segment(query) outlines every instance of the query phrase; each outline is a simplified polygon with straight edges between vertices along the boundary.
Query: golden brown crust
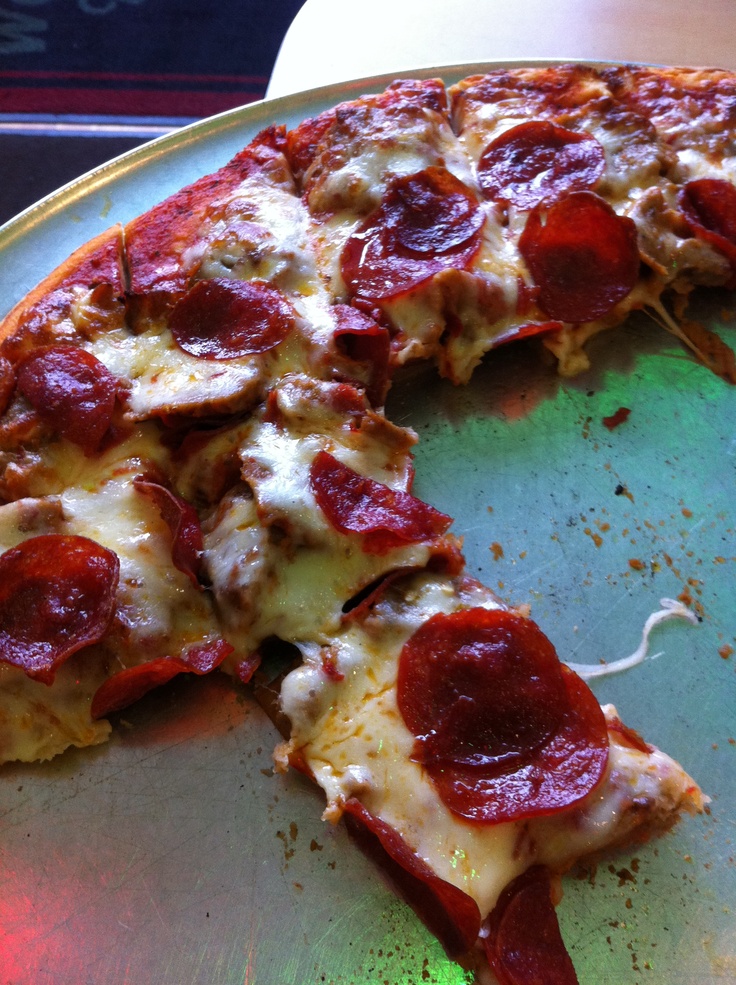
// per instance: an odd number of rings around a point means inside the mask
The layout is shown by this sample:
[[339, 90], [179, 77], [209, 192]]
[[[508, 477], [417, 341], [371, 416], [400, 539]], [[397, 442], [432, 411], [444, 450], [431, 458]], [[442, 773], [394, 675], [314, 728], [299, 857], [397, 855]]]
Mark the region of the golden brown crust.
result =
[[[0, 346], [22, 330], [34, 313], [45, 307], [49, 299], [59, 292], [68, 293], [74, 286], [82, 285], [88, 288], [102, 282], [109, 282], [111, 272], [115, 278], [113, 286], [123, 288], [122, 260], [123, 254], [123, 227], [115, 225], [77, 249], [13, 307], [0, 324]], [[63, 307], [64, 301], [61, 297], [58, 302]]]

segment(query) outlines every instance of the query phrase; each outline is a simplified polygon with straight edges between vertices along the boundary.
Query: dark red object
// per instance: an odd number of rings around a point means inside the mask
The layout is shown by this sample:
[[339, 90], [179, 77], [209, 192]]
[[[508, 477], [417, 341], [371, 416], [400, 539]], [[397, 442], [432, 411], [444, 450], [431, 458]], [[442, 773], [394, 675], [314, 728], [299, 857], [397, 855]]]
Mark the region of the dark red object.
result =
[[610, 430], [613, 430], [628, 419], [631, 412], [630, 408], [627, 408], [622, 406], [617, 409], [614, 414], [603, 417], [603, 423], [606, 428]]
[[505, 610], [472, 609], [434, 616], [424, 623], [404, 645], [399, 662], [397, 702], [404, 721], [416, 738], [414, 756], [428, 772], [445, 804], [454, 813], [475, 823], [492, 824], [559, 812], [582, 800], [601, 780], [606, 766], [609, 746], [605, 718], [593, 694], [580, 678], [559, 662], [552, 644], [532, 621]]
[[278, 346], [291, 331], [295, 323], [295, 314], [290, 304], [278, 290], [261, 281], [243, 281], [224, 278], [200, 281], [174, 306], [170, 319], [170, 327], [175, 340], [181, 349], [193, 356], [208, 360], [227, 360], [264, 353]]
[[220, 639], [212, 642], [190, 646], [178, 657], [165, 656], [122, 670], [105, 681], [97, 690], [91, 703], [91, 715], [94, 720], [104, 717], [129, 705], [154, 688], [164, 684], [181, 673], [207, 674], [218, 667], [234, 648], [224, 640]]
[[333, 526], [342, 533], [355, 533], [363, 535], [363, 550], [367, 553], [380, 555], [407, 544], [433, 540], [446, 531], [452, 522], [451, 518], [406, 492], [396, 491], [381, 483], [361, 475], [342, 463], [329, 453], [322, 451], [317, 454], [310, 469], [310, 485], [319, 506]]
[[57, 668], [75, 652], [100, 640], [107, 630], [114, 613], [119, 575], [119, 561], [116, 554], [87, 538], [73, 535], [48, 534], [28, 539], [0, 555], [0, 661], [19, 667], [30, 677], [46, 684], [53, 682]]
[[569, 193], [550, 205], [540, 204], [530, 212], [519, 242], [519, 249], [539, 290], [538, 304], [550, 318], [570, 323], [580, 323], [594, 320], [606, 314], [634, 288], [638, 278], [640, 265], [636, 226], [630, 218], [620, 216], [601, 198], [589, 190]]
[[112, 422], [119, 383], [100, 360], [82, 348], [70, 345], [59, 345], [36, 350], [23, 360], [18, 368], [17, 379], [18, 389], [34, 408], [41, 419], [58, 433], [83, 449], [87, 456], [96, 453]]
[[605, 169], [605, 158], [603, 149], [599, 142], [589, 134], [573, 132], [547, 121], [533, 120], [518, 125], [506, 131], [490, 143], [483, 152], [478, 163], [478, 178], [485, 195], [492, 200], [511, 204], [520, 209], [530, 209], [542, 201], [559, 197], [562, 193], [593, 188]]
[[578, 985], [578, 978], [561, 936], [554, 906], [552, 902], [549, 872], [542, 866], [534, 866], [511, 882], [501, 895], [487, 922], [488, 934], [483, 937], [483, 944], [491, 967], [501, 985]]
[[438, 167], [431, 167], [415, 174], [396, 179], [388, 189], [379, 207], [348, 240], [341, 258], [342, 275], [350, 291], [358, 297], [374, 300], [384, 300], [402, 295], [447, 268], [464, 269], [470, 265], [480, 246], [484, 215], [472, 192], [450, 172]]

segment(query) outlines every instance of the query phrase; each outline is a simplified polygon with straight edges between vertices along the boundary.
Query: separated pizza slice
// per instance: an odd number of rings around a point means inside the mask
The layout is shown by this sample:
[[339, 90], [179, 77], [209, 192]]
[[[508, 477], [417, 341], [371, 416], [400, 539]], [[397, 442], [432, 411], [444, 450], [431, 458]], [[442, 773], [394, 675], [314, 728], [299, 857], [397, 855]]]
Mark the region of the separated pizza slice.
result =
[[367, 604], [345, 615], [341, 630], [325, 644], [300, 645], [305, 664], [287, 674], [281, 687], [281, 707], [290, 725], [290, 735], [278, 754], [278, 762], [303, 770], [321, 786], [327, 799], [326, 818], [334, 822], [344, 816], [378, 857], [450, 953], [474, 962], [482, 951], [501, 985], [533, 981], [576, 982], [575, 974], [558, 930], [552, 902], [555, 878], [579, 860], [668, 828], [684, 812], [699, 812], [705, 802], [697, 786], [681, 767], [621, 723], [613, 706], [601, 707], [585, 683], [560, 662], [551, 643], [530, 619], [501, 605], [490, 591], [468, 578], [443, 576], [424, 571], [389, 583]]

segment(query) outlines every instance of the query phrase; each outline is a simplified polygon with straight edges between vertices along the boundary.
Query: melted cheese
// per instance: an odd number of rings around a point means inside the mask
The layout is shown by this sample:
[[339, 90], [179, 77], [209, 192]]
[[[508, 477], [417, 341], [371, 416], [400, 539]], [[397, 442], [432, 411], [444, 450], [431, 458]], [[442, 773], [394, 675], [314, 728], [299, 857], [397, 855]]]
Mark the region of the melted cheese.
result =
[[0, 507], [0, 553], [7, 551], [32, 536], [39, 536], [52, 533], [58, 533], [63, 520], [61, 505], [58, 497], [49, 496], [44, 498], [26, 498], [15, 501]]
[[685, 147], [677, 151], [678, 164], [674, 174], [674, 180], [684, 182], [705, 178], [718, 178], [728, 180], [736, 185], [736, 156], [725, 156], [715, 161], [713, 155], [704, 152], [695, 147]]
[[123, 622], [127, 631], [123, 661], [137, 663], [152, 656], [177, 655], [187, 644], [217, 638], [206, 596], [193, 586], [188, 576], [174, 567], [171, 557], [171, 534], [153, 503], [134, 488], [131, 481], [138, 471], [136, 462], [128, 472], [122, 462], [113, 474], [94, 489], [70, 488], [59, 496], [65, 520], [65, 532], [84, 535], [116, 552], [120, 561], [120, 576], [117, 604], [117, 619]]
[[264, 175], [258, 174], [243, 182], [231, 200], [222, 206], [220, 213], [201, 237], [185, 251], [182, 262], [186, 269], [196, 269], [196, 279], [229, 277], [267, 281], [288, 294], [310, 295], [318, 286], [314, 257], [309, 244], [308, 219], [304, 205], [291, 188], [269, 182]]
[[138, 336], [121, 331], [99, 336], [88, 348], [113, 374], [130, 385], [127, 401], [128, 413], [133, 420], [140, 420], [155, 414], [192, 411], [201, 412], [223, 409], [235, 411], [254, 402], [260, 390], [262, 360], [246, 359], [220, 361], [199, 359], [185, 352], [177, 346], [169, 330], [151, 328]]
[[340, 264], [341, 256], [348, 239], [362, 222], [361, 217], [352, 211], [342, 211], [320, 217], [313, 223], [313, 240], [317, 256], [319, 270], [332, 296], [337, 301], [345, 303], [348, 299], [348, 292], [341, 273]]
[[264, 637], [271, 635], [267, 630], [261, 637], [258, 628], [262, 618], [262, 603], [270, 595], [272, 576], [267, 531], [259, 523], [255, 503], [251, 495], [231, 492], [220, 503], [215, 514], [204, 529], [204, 562], [216, 601], [218, 617], [228, 640], [236, 647], [236, 660], [252, 653]]
[[187, 413], [196, 415], [234, 413], [250, 408], [262, 398], [269, 384], [294, 370], [303, 370], [319, 363], [330, 341], [333, 325], [331, 317], [320, 296], [298, 304], [308, 319], [297, 314], [293, 332], [273, 349], [262, 353], [230, 359], [204, 359], [188, 354], [177, 345], [167, 326], [152, 326], [141, 334], [133, 335], [124, 330], [108, 333], [95, 339], [88, 347], [107, 368], [129, 387], [126, 397], [127, 417], [137, 421], [160, 414]]
[[0, 663], [0, 762], [48, 760], [72, 746], [86, 747], [106, 741], [112, 729], [107, 720], [92, 720], [89, 712], [91, 698], [106, 676], [106, 656], [98, 649], [87, 648], [82, 656], [74, 654], [58, 671], [52, 688], [30, 679], [20, 669]]

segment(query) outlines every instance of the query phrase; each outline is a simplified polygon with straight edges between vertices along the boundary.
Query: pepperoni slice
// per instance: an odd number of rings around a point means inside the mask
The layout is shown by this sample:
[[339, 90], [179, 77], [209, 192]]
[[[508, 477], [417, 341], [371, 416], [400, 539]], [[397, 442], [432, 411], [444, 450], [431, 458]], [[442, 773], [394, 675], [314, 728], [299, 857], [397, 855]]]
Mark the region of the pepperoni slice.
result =
[[563, 942], [552, 900], [549, 874], [543, 866], [534, 866], [511, 882], [502, 893], [487, 922], [488, 934], [483, 937], [483, 944], [491, 967], [501, 985], [530, 985], [543, 982], [547, 985], [579, 985], [572, 962]]
[[310, 469], [310, 486], [319, 506], [333, 526], [342, 533], [357, 533], [363, 535], [363, 549], [366, 553], [380, 555], [407, 544], [433, 540], [447, 530], [452, 519], [408, 493], [394, 490], [381, 483], [361, 475], [342, 463], [329, 453], [322, 451], [317, 454]]
[[373, 406], [382, 406], [388, 389], [389, 373], [390, 340], [388, 330], [366, 314], [351, 306], [339, 304], [333, 307], [337, 325], [335, 335], [338, 345], [350, 359], [369, 366], [369, 377], [366, 387], [366, 395]]
[[74, 535], [47, 534], [29, 539], [0, 555], [0, 661], [19, 667], [30, 677], [46, 684], [53, 683], [57, 667], [75, 652], [100, 640], [107, 630], [114, 613], [120, 563], [116, 554], [87, 538]]
[[402, 891], [407, 900], [451, 955], [466, 953], [476, 942], [480, 928], [480, 912], [474, 900], [461, 890], [438, 877], [431, 867], [408, 846], [400, 834], [380, 818], [372, 814], [355, 798], [350, 798], [345, 805], [346, 820], [350, 832], [367, 852], [378, 861]]
[[44, 348], [33, 352], [20, 363], [17, 376], [18, 389], [34, 408], [41, 419], [58, 433], [80, 447], [88, 457], [97, 451], [112, 421], [119, 383], [101, 361], [85, 350], [69, 344]]
[[341, 271], [346, 284], [353, 294], [364, 299], [383, 300], [404, 294], [443, 270], [448, 268], [465, 269], [470, 265], [480, 246], [484, 216], [472, 192], [448, 170], [430, 166], [423, 171], [395, 180], [388, 189], [380, 206], [348, 240], [342, 254]]
[[164, 486], [154, 481], [137, 476], [132, 482], [135, 488], [152, 500], [170, 530], [172, 537], [172, 560], [177, 569], [188, 575], [195, 587], [201, 588], [199, 580], [202, 570], [203, 538], [198, 515], [191, 505]]
[[424, 623], [404, 645], [399, 662], [397, 701], [405, 723], [416, 738], [414, 756], [426, 769], [450, 811], [473, 822], [489, 824], [555, 813], [576, 804], [601, 781], [608, 757], [608, 737], [605, 719], [596, 699], [581, 679], [559, 662], [553, 646], [534, 623], [508, 611], [477, 608], [449, 614], [437, 614]]
[[709, 243], [725, 255], [731, 264], [734, 274], [728, 286], [732, 288], [736, 286], [736, 187], [728, 181], [721, 179], [699, 179], [686, 184], [680, 192], [679, 203], [686, 218], [692, 227], [697, 237]]
[[91, 718], [98, 719], [126, 707], [154, 688], [164, 684], [181, 673], [207, 674], [219, 666], [234, 648], [223, 639], [190, 646], [178, 657], [164, 656], [140, 665], [124, 669], [105, 681], [97, 690], [91, 703]]
[[534, 120], [522, 123], [506, 131], [487, 145], [478, 162], [478, 179], [485, 195], [492, 200], [511, 204], [522, 210], [531, 209], [542, 201], [559, 197], [562, 193], [593, 188], [605, 169], [605, 156], [602, 146], [592, 135], [567, 130], [548, 121]]
[[295, 313], [286, 299], [278, 290], [263, 282], [222, 279], [199, 281], [173, 308], [170, 320], [170, 328], [178, 346], [191, 355], [208, 360], [226, 360], [263, 353], [277, 347], [285, 338], [295, 325]]
[[547, 207], [543, 204], [538, 205], [530, 212], [519, 242], [519, 249], [539, 289], [539, 305], [550, 318], [570, 323], [587, 322], [605, 315], [632, 290], [637, 281], [640, 267], [636, 226], [631, 219], [617, 215], [607, 203], [593, 192], [579, 191], [566, 195]]

